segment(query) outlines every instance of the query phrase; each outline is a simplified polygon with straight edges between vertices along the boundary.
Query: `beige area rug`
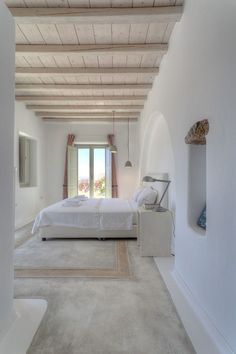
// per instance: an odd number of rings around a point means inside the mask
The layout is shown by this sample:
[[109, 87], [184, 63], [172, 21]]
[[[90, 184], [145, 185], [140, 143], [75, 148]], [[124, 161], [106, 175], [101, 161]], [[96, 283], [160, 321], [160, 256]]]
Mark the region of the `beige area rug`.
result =
[[15, 278], [76, 278], [80, 277], [99, 278], [126, 279], [130, 279], [132, 276], [130, 269], [126, 241], [122, 240], [108, 240], [104, 241], [92, 240], [76, 240], [70, 239], [66, 240], [56, 239], [43, 242], [37, 237], [32, 237], [15, 249], [14, 256], [15, 274]]
[[[134, 275], [133, 279], [124, 279], [96, 278], [83, 277], [53, 278], [15, 278], [15, 298], [45, 298], [48, 302], [48, 308], [40, 326], [26, 354], [195, 354], [194, 350], [175, 309], [171, 299], [154, 262], [151, 257], [140, 257], [136, 240], [126, 241], [130, 260], [130, 266]], [[100, 244], [106, 244], [107, 240]]]

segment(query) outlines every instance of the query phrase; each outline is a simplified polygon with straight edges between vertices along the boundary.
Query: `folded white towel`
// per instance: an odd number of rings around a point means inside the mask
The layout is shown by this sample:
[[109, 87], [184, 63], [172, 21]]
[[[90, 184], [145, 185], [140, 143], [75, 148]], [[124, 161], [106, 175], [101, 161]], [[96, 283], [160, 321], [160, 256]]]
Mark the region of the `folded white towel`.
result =
[[62, 205], [65, 207], [77, 207], [81, 205], [81, 201], [79, 200], [66, 200]]
[[79, 195], [77, 196], [76, 196], [70, 199], [71, 200], [83, 200], [81, 201], [86, 200], [89, 198], [87, 196], [83, 195]]

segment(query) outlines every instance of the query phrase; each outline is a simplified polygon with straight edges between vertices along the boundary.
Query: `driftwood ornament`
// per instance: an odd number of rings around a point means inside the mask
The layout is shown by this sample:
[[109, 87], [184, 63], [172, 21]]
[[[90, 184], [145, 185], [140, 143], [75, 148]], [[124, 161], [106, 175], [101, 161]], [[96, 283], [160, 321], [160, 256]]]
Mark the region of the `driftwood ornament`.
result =
[[205, 119], [200, 121], [199, 121], [194, 124], [189, 131], [186, 137], [185, 138], [185, 142], [186, 144], [205, 145], [206, 143], [206, 135], [208, 134], [209, 130], [209, 123], [207, 119]]

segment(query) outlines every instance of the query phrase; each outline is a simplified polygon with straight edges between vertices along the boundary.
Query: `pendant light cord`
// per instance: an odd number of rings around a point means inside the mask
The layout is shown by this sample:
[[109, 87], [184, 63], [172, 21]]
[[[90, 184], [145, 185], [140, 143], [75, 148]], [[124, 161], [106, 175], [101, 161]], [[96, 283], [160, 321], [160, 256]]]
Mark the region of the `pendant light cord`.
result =
[[129, 117], [128, 119], [128, 161], [129, 159]]

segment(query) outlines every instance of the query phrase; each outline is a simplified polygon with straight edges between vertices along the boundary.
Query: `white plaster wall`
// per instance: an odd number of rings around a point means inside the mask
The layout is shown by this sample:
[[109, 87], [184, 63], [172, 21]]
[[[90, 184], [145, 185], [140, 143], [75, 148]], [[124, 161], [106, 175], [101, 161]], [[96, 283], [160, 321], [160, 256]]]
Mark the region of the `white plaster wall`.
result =
[[[67, 139], [67, 135], [72, 132], [76, 137], [76, 142], [83, 143], [92, 143], [107, 142], [107, 134], [112, 133], [112, 124], [103, 122], [91, 123], [80, 122], [78, 123], [67, 124], [61, 123], [46, 123], [47, 166], [47, 204], [50, 204], [62, 199], [62, 189], [64, 174], [65, 152]], [[117, 157], [117, 166], [119, 190], [119, 196], [125, 198], [129, 198], [137, 186], [138, 182], [138, 134], [137, 123], [130, 122], [130, 159], [133, 164], [133, 168], [129, 169], [123, 167], [127, 159], [127, 122], [117, 122], [115, 125], [115, 143], [118, 149]]]
[[[163, 115], [159, 112], [155, 110], [150, 116], [143, 118], [141, 122], [140, 133], [141, 148], [140, 153], [140, 180], [144, 176], [149, 174], [154, 175], [157, 173], [168, 173], [168, 178], [172, 181], [168, 190], [169, 199], [168, 204], [170, 209], [173, 211], [175, 210], [175, 186], [174, 159], [173, 155], [172, 146], [169, 130], [166, 120]], [[164, 189], [165, 185], [164, 185], [159, 187]]]
[[[45, 185], [46, 167], [45, 133], [45, 126], [41, 118], [36, 117], [32, 111], [26, 109], [24, 103], [15, 102], [15, 176], [15, 227], [18, 228], [23, 226], [32, 221], [36, 215], [46, 204], [46, 189]], [[26, 134], [36, 140], [37, 144], [37, 186], [33, 187], [21, 188], [19, 184], [19, 132]]]
[[10, 325], [13, 318], [13, 246], [14, 224], [14, 164], [13, 166], [14, 153], [13, 149], [14, 143], [14, 76], [15, 66], [14, 59], [15, 55], [14, 50], [14, 39], [15, 35], [14, 28], [14, 22], [3, 2], [0, 2], [0, 46], [1, 50], [0, 57], [0, 167], [0, 257], [0, 341]]
[[[144, 139], [143, 134], [145, 124], [154, 112], [161, 112], [165, 118], [168, 125], [173, 149], [175, 169], [176, 205], [176, 257], [175, 268], [213, 324], [232, 353], [236, 353], [236, 308], [235, 304], [236, 294], [236, 220], [235, 216], [236, 204], [236, 167], [235, 162], [236, 140], [236, 102], [235, 98], [236, 86], [236, 47], [235, 43], [236, 23], [236, 2], [232, 0], [186, 0], [184, 14], [182, 20], [175, 28], [168, 53], [161, 66], [160, 74], [156, 80], [143, 112], [140, 128], [142, 143]], [[207, 141], [207, 232], [205, 237], [201, 236], [190, 227], [188, 221], [188, 147], [184, 142], [184, 137], [194, 122], [204, 118], [209, 118], [210, 130]], [[156, 149], [160, 148], [157, 141]]]

